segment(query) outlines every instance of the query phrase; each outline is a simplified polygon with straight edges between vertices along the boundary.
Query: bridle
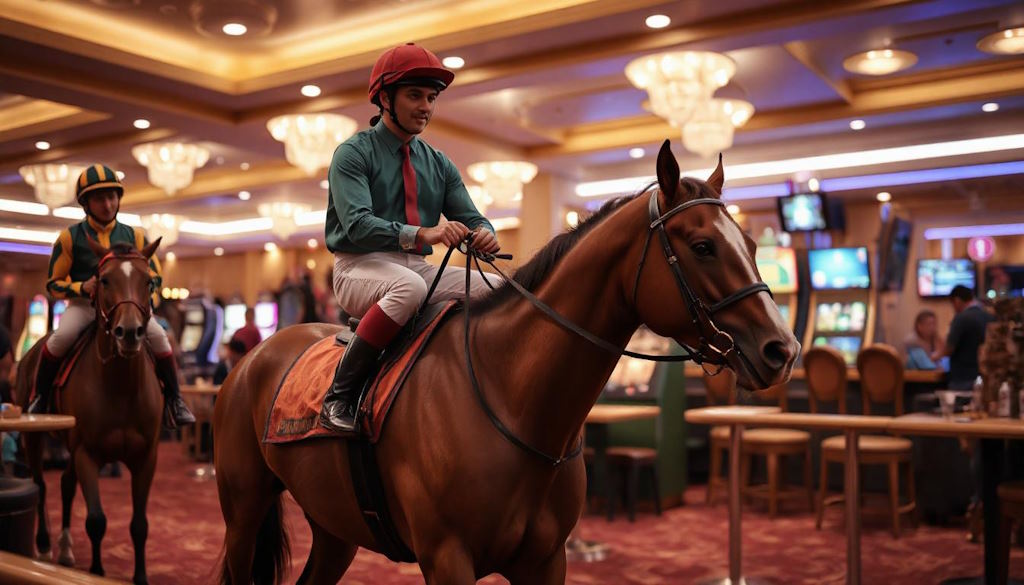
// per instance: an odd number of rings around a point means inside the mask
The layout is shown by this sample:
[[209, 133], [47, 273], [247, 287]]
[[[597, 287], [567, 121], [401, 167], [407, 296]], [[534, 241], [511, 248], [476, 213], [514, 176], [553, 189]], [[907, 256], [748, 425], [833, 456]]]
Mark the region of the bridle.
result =
[[109, 309], [105, 309], [100, 302], [102, 281], [99, 276], [104, 264], [109, 260], [113, 259], [132, 260], [138, 259], [147, 260], [142, 254], [117, 255], [113, 252], [109, 252], [98, 262], [96, 274], [97, 278], [95, 292], [93, 296], [93, 302], [94, 308], [99, 318], [100, 325], [108, 336], [111, 334], [111, 321], [110, 317], [119, 306], [125, 304], [129, 304], [135, 306], [142, 313], [144, 323], [150, 319], [152, 310], [150, 302], [144, 306], [132, 298], [123, 299], [117, 302]]
[[[508, 254], [488, 254], [473, 248], [469, 238], [463, 250], [466, 255], [464, 341], [466, 362], [471, 384], [482, 408], [498, 431], [513, 444], [556, 467], [580, 454], [583, 446], [582, 436], [574, 449], [560, 456], [553, 456], [521, 440], [503, 424], [486, 401], [473, 367], [470, 349], [470, 273], [474, 261], [478, 271], [490, 288], [494, 288], [480, 267], [480, 260], [489, 265], [511, 286], [538, 309], [558, 324], [600, 348], [611, 353], [652, 361], [671, 362], [692, 361], [700, 365], [708, 375], [717, 375], [726, 365], [737, 371], [743, 369], [763, 387], [769, 385], [733, 340], [732, 336], [718, 328], [713, 318], [714, 314], [752, 295], [762, 292], [771, 293], [769, 288], [762, 280], [752, 283], [730, 294], [709, 306], [694, 293], [680, 267], [678, 258], [671, 245], [665, 226], [667, 220], [679, 213], [699, 205], [714, 205], [724, 208], [726, 203], [714, 198], [699, 198], [682, 203], [661, 215], [658, 200], [658, 190], [651, 192], [648, 208], [650, 220], [649, 229], [637, 268], [632, 297], [635, 307], [642, 271], [652, 237], [657, 231], [663, 252], [698, 333], [699, 339], [697, 349], [681, 343], [684, 355], [653, 355], [630, 351], [619, 347], [595, 335], [564, 317], [523, 286], [507, 275], [494, 263], [494, 259], [512, 259]], [[422, 313], [438, 283], [456, 246], [452, 246], [444, 258], [416, 318]], [[705, 364], [718, 367], [711, 372], [706, 368]]]

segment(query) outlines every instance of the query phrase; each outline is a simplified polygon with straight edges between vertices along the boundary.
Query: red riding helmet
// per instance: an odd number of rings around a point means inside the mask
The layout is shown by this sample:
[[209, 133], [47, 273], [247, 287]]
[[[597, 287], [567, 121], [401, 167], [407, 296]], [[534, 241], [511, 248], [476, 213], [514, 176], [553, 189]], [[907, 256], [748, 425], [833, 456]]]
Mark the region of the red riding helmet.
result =
[[379, 57], [372, 71], [368, 92], [370, 102], [380, 107], [379, 94], [384, 87], [395, 85], [424, 85], [434, 87], [440, 92], [451, 84], [455, 76], [453, 72], [446, 69], [434, 53], [413, 43], [407, 43], [388, 50]]

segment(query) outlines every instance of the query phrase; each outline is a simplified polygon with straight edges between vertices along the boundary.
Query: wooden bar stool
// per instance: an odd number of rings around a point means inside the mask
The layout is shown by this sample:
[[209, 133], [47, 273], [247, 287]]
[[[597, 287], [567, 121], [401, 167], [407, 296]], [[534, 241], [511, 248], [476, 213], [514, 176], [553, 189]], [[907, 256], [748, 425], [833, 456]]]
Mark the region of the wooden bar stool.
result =
[[[638, 496], [641, 471], [646, 471], [652, 487], [652, 494], [655, 511], [659, 517], [662, 513], [661, 508], [659, 480], [657, 469], [657, 453], [655, 449], [644, 447], [609, 447], [606, 451], [609, 465], [621, 470], [625, 479], [625, 495], [627, 515], [630, 522], [635, 521], [636, 504]], [[613, 518], [614, 502], [610, 497], [609, 502], [609, 520]]]
[[[892, 533], [895, 539], [900, 536], [900, 515], [916, 511], [916, 501], [912, 465], [912, 442], [906, 438], [881, 435], [861, 435], [858, 440], [859, 460], [861, 465], [884, 465], [888, 467], [889, 483], [889, 513]], [[870, 415], [872, 403], [893, 403], [896, 417], [904, 413], [903, 401], [904, 369], [899, 353], [891, 346], [884, 344], [875, 344], [858, 353], [857, 367], [860, 374], [863, 414]], [[809, 349], [804, 361], [812, 397], [812, 412], [816, 411], [815, 400], [819, 398], [812, 383], [811, 362], [819, 372], [820, 380], [829, 396], [839, 399], [839, 413], [845, 414], [845, 397], [846, 367], [840, 352], [826, 346]], [[821, 446], [821, 468], [816, 527], [820, 530], [825, 506], [843, 502], [843, 495], [826, 497], [827, 485], [826, 474], [828, 462], [845, 464], [847, 446], [845, 436], [835, 436], [823, 440]], [[907, 504], [899, 505], [899, 473], [901, 464], [907, 464]], [[823, 384], [827, 381], [832, 381], [831, 387]]]
[[1011, 533], [1014, 522], [1024, 523], [1024, 481], [1003, 482], [997, 488], [1000, 509], [999, 560], [997, 579], [997, 585], [1006, 585], [1008, 581]]

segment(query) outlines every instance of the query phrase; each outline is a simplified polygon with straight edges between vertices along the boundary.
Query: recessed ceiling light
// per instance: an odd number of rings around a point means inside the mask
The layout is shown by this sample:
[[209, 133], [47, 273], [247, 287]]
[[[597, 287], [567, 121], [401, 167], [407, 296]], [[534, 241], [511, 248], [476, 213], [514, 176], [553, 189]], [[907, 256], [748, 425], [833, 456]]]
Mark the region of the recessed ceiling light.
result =
[[637, 147], [629, 149], [629, 156], [634, 159], [638, 159], [642, 158], [645, 154], [645, 149]]
[[150, 121], [146, 119], [140, 119], [142, 118], [134, 120], [133, 126], [138, 129], [148, 129], [151, 125]]
[[315, 238], [311, 238], [307, 240], [307, 246], [312, 249], [316, 248], [318, 244], [318, 242]]
[[245, 171], [249, 170], [250, 166], [251, 165], [247, 162], [242, 162], [240, 165], [240, 169], [244, 171]]
[[176, 260], [176, 256], [174, 252], [172, 251], [168, 251], [165, 256], [165, 261], [168, 262], [172, 262]]
[[884, 191], [876, 194], [876, 200], [880, 202], [887, 202], [891, 201], [892, 195], [888, 192]]
[[251, 198], [251, 194], [249, 191], [243, 190], [238, 193], [238, 197], [240, 200], [247, 201]]
[[815, 192], [819, 190], [820, 184], [819, 180], [813, 177], [808, 180], [807, 186], [809, 190]]
[[733, 204], [731, 204], [726, 207], [727, 212], [731, 215], [736, 215], [740, 213], [740, 209], [739, 205]]
[[999, 108], [999, 104], [994, 102], [989, 102], [982, 105], [982, 110], [987, 113], [996, 112]]
[[306, 261], [306, 265], [307, 269], [311, 270], [315, 270], [316, 266], [316, 261], [311, 258]]
[[1002, 30], [988, 35], [981, 39], [977, 44], [978, 49], [985, 52], [995, 54], [1020, 54], [1024, 53], [1024, 27], [1016, 27]]
[[51, 145], [49, 142], [45, 141], [38, 141], [35, 143], [35, 147], [39, 150], [45, 150], [43, 151], [50, 149]]
[[912, 67], [918, 60], [916, 55], [908, 51], [893, 49], [876, 49], [855, 54], [848, 57], [843, 61], [843, 68], [852, 73], [877, 76], [886, 75]]
[[576, 210], [571, 210], [567, 212], [565, 217], [567, 225], [572, 228], [576, 228], [579, 223], [579, 214]]
[[328, 189], [329, 187], [329, 181], [326, 179], [320, 181], [319, 186], [323, 189]]
[[270, 252], [272, 253], [278, 251], [278, 246], [273, 242], [268, 242], [264, 244], [264, 249], [266, 252]]
[[222, 30], [226, 35], [233, 36], [239, 36], [243, 35], [247, 32], [247, 28], [244, 24], [238, 23], [227, 23], [223, 25]]
[[659, 29], [664, 28], [670, 25], [671, 21], [669, 16], [661, 14], [649, 15], [645, 20], [646, 26], [653, 29]]
[[850, 121], [849, 126], [852, 130], [861, 130], [865, 128], [866, 124], [864, 120], [860, 119], [857, 119]]
[[303, 85], [300, 91], [303, 96], [310, 97], [318, 97], [321, 93], [321, 89], [319, 86], [311, 84]]
[[459, 69], [465, 66], [465, 61], [463, 58], [456, 56], [447, 56], [442, 61], [443, 66], [450, 69]]
[[224, 249], [221, 247], [218, 247], [214, 248], [213, 252], [215, 256], [222, 256], [224, 253]]

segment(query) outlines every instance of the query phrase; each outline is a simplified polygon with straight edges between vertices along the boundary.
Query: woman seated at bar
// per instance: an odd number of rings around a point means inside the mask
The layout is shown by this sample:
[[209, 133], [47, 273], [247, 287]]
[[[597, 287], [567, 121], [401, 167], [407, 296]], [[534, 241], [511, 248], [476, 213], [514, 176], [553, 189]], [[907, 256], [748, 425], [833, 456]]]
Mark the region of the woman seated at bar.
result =
[[914, 370], [927, 370], [946, 369], [941, 362], [937, 363], [931, 359], [932, 354], [943, 348], [945, 343], [938, 331], [936, 314], [930, 310], [922, 310], [917, 314], [914, 324], [914, 331], [907, 336], [904, 341], [904, 350], [906, 357], [906, 368]]

